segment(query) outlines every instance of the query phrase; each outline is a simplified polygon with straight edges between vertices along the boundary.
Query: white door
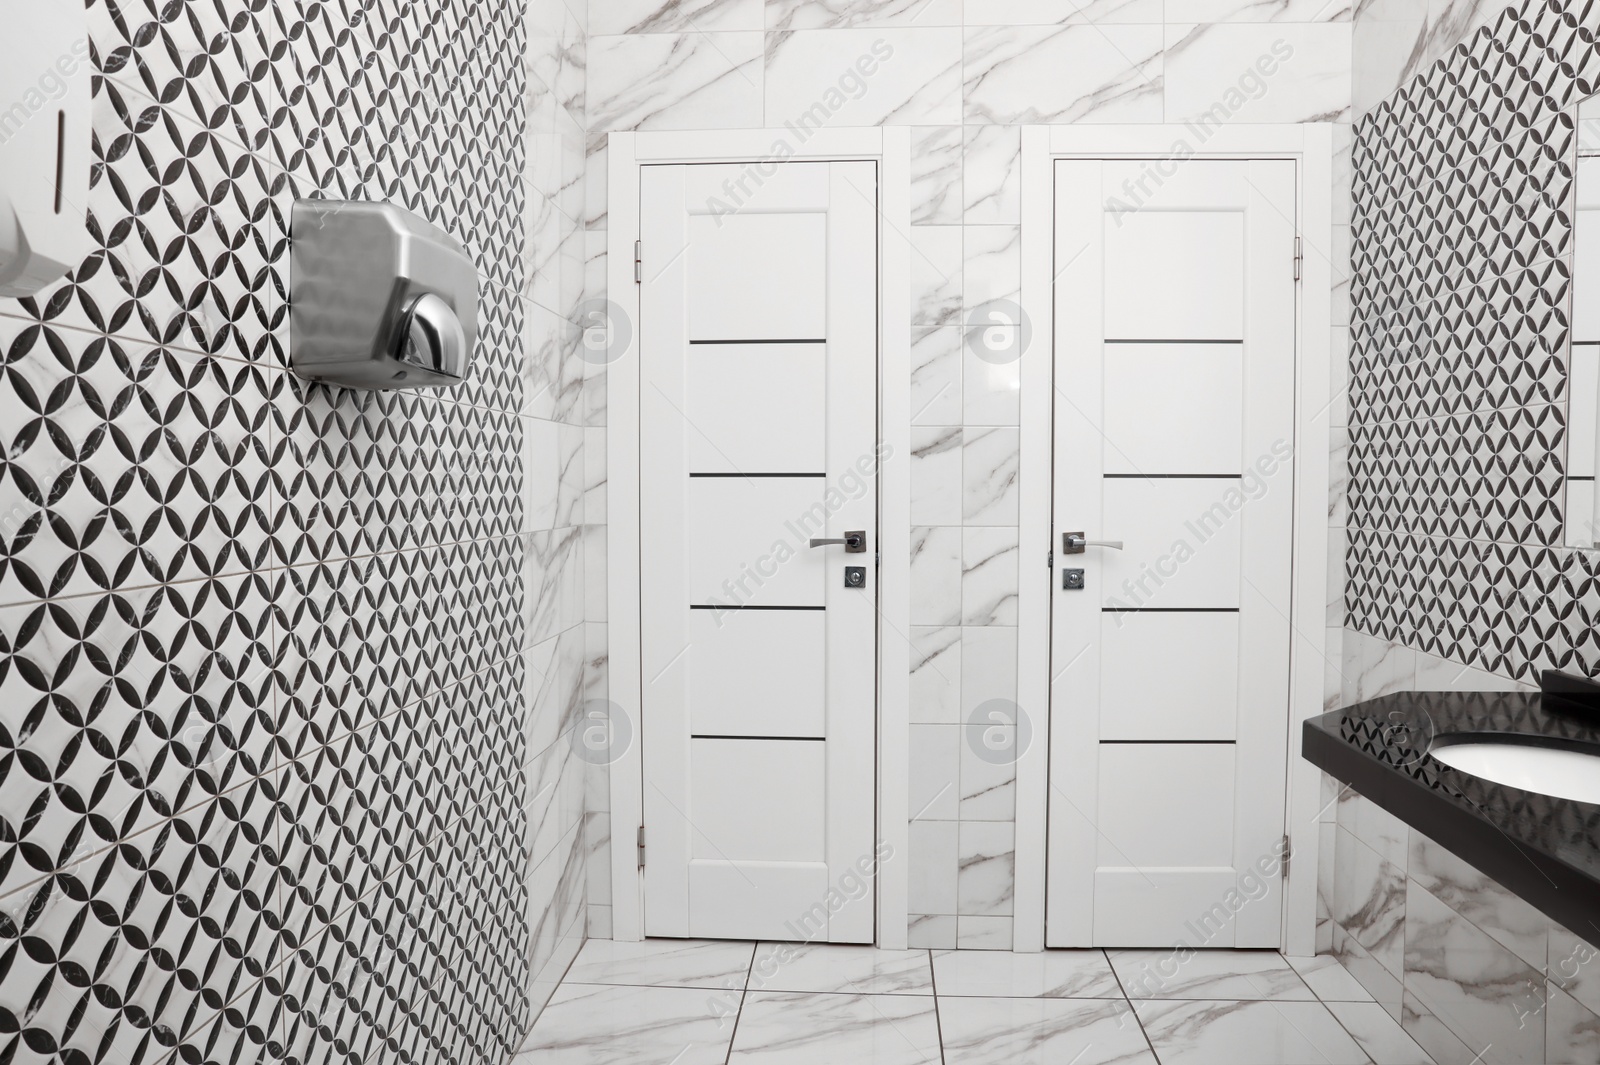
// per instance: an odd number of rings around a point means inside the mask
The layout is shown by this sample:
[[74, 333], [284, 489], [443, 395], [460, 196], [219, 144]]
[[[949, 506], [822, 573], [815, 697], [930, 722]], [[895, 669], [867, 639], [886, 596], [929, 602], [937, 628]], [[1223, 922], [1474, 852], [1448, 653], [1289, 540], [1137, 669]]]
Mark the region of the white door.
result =
[[[645, 931], [646, 935], [871, 942], [874, 895], [860, 873], [874, 869], [877, 491], [876, 163], [817, 163], [645, 166], [641, 178], [641, 637], [645, 845]], [[811, 545], [811, 539], [846, 539], [851, 533], [859, 543]]]
[[[1163, 180], [1147, 162], [1058, 161], [1056, 172], [1054, 547], [1047, 943], [1053, 946], [1267, 947], [1279, 945], [1288, 712], [1297, 246], [1295, 163], [1288, 161], [1187, 161]], [[1078, 550], [1062, 537], [1075, 532], [1090, 543]]]

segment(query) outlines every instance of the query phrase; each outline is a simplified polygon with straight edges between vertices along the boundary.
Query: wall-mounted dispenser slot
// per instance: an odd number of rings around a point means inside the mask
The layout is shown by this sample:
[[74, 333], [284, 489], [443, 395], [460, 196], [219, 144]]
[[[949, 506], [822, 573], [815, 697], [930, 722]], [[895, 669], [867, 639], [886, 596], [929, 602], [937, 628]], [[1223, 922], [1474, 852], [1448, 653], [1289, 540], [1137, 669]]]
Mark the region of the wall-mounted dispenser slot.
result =
[[87, 33], [87, 16], [83, 0], [0, 0], [0, 96], [0, 297], [32, 297], [78, 266], [96, 247], [84, 223], [92, 159], [91, 107], [92, 60]]
[[305, 379], [363, 389], [455, 386], [468, 378], [475, 338], [478, 284], [476, 268], [462, 246], [442, 230], [389, 203], [300, 199], [294, 205], [291, 222], [291, 368]]

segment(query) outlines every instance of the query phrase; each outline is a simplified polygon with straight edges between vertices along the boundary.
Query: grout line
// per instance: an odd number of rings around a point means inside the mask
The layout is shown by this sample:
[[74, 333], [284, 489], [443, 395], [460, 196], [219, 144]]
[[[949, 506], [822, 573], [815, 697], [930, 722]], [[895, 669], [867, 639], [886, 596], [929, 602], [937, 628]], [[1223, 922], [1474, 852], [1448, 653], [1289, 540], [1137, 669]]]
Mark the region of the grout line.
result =
[[1152, 1056], [1159, 1063], [1161, 1059], [1155, 1049], [1141, 1018], [1138, 1014], [1133, 1002], [1127, 993], [1119, 974], [1110, 960], [1108, 951], [1101, 948], [1100, 952], [1115, 980], [1119, 989], [1122, 993], [1124, 1003], [1128, 1008], [1129, 1014], [1133, 1016]]
[[939, 999], [931, 949], [923, 950], [926, 955], [929, 968], [930, 989], [932, 993], [936, 1031], [939, 1047], [941, 1065], [946, 1065], [945, 1048], [942, 1030], [942, 1018], [939, 1005]]

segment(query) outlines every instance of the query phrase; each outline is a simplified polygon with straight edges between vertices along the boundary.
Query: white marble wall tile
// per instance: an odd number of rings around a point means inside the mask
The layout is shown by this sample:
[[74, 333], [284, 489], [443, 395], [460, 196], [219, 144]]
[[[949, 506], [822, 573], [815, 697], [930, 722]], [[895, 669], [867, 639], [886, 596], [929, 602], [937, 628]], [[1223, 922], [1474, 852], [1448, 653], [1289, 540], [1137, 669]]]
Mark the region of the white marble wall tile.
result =
[[908, 946], [914, 949], [953, 949], [957, 946], [958, 918], [954, 915], [931, 914], [912, 914], [908, 919]]
[[1016, 815], [1016, 767], [1014, 761], [994, 759], [985, 745], [992, 742], [996, 748], [1008, 752], [1016, 750], [1015, 726], [996, 725], [980, 730], [962, 726], [923, 726], [953, 728], [961, 733], [958, 749], [959, 761], [959, 818], [964, 822], [979, 821], [1012, 822]]
[[954, 326], [934, 327], [917, 326], [911, 329], [911, 408], [913, 425], [950, 426], [961, 424], [963, 419], [963, 396], [962, 369], [965, 352], [962, 329]]
[[1465, 691], [1534, 692], [1538, 690], [1536, 685], [1454, 662], [1419, 650], [1416, 654], [1416, 691]]
[[1013, 918], [1004, 916], [976, 916], [962, 915], [957, 920], [958, 933], [956, 947], [965, 950], [989, 950], [1006, 951], [1012, 949], [1013, 939]]
[[[1348, 522], [1348, 490], [1349, 486], [1348, 467], [1349, 433], [1347, 429], [1337, 427], [1330, 430], [1330, 468], [1328, 518], [1330, 528], [1344, 528]], [[1339, 559], [1339, 571], [1341, 575], [1341, 589], [1338, 596], [1330, 598], [1330, 603], [1343, 603], [1342, 578], [1344, 570], [1344, 558]], [[1330, 616], [1328, 624], [1342, 624], [1343, 619], [1342, 610], [1338, 616]], [[1342, 406], [1337, 398], [1334, 407]], [[1340, 414], [1341, 410], [1333, 410], [1331, 414]]]
[[953, 28], [807, 30], [767, 34], [765, 57], [765, 124], [775, 127], [788, 123], [839, 126], [955, 124], [961, 122], [961, 30]]
[[1161, 23], [1163, 19], [1163, 0], [964, 0], [964, 24], [969, 27], [988, 26], [1055, 25], [1106, 23]]
[[1014, 890], [1014, 827], [1011, 823], [962, 822], [959, 830], [958, 913], [964, 916], [1011, 916]]
[[1248, 24], [1169, 24], [1165, 26], [1166, 46], [1164, 73], [1166, 122], [1175, 123], [1193, 121], [1204, 115], [1225, 122], [1262, 123], [1340, 120], [1349, 113], [1351, 24], [1347, 23], [1254, 25]]
[[1341, 624], [1344, 616], [1345, 561], [1348, 543], [1348, 533], [1343, 527], [1330, 527], [1328, 531], [1326, 562], [1327, 571], [1325, 585], [1325, 624], [1330, 627]]
[[1371, 849], [1403, 875], [1407, 874], [1411, 831], [1405, 823], [1351, 788], [1340, 789], [1336, 809], [1336, 823]]
[[[592, 132], [588, 134], [584, 179], [585, 183], [585, 210], [584, 221], [586, 229], [601, 230], [606, 229], [607, 213], [607, 156], [606, 135], [602, 132]], [[603, 294], [603, 286], [599, 292], [590, 291], [590, 295]]]
[[1171, 22], [1215, 23], [1234, 22], [1284, 22], [1288, 23], [1347, 22], [1352, 18], [1352, 0], [1165, 0], [1165, 20]]
[[583, 467], [582, 508], [584, 524], [604, 524], [606, 517], [606, 435], [603, 427], [587, 427], [582, 430]]
[[969, 225], [963, 227], [963, 302], [966, 309], [974, 309], [991, 300], [1002, 299], [1017, 303], [1020, 298], [1021, 276], [1021, 227], [1010, 225]]
[[1412, 993], [1406, 992], [1404, 997], [1401, 1021], [1403, 1029], [1430, 1057], [1437, 1065], [1481, 1065], [1482, 1057], [1480, 1052], [1470, 1048], [1464, 1043]]
[[957, 908], [958, 824], [952, 821], [915, 820], [909, 824], [909, 910], [916, 913], [955, 915]]
[[1428, 34], [1423, 48], [1422, 65], [1431, 65], [1486, 26], [1492, 26], [1511, 6], [1503, 0], [1428, 0]]
[[[1414, 995], [1470, 1047], [1484, 1048], [1483, 1061], [1489, 1065], [1512, 1065], [1544, 1061], [1544, 1026], [1536, 1022], [1545, 1010], [1546, 980], [1518, 958], [1413, 881], [1406, 895], [1405, 984], [1407, 992]], [[1523, 1018], [1531, 1015], [1536, 1020], [1525, 1024]]]
[[1551, 1065], [1589, 1065], [1600, 1060], [1600, 1018], [1552, 983], [1547, 989], [1546, 1034], [1545, 1062]]
[[1324, 670], [1324, 690], [1323, 707], [1325, 712], [1337, 709], [1344, 705], [1343, 693], [1345, 689], [1342, 670], [1342, 657], [1346, 630], [1342, 627], [1328, 627], [1325, 633]]
[[591, 902], [586, 905], [586, 914], [585, 933], [587, 939], [609, 939], [612, 935], [612, 909], [610, 905], [597, 905]]
[[913, 225], [959, 225], [963, 219], [963, 127], [951, 125], [913, 127], [911, 133], [911, 221]]
[[606, 560], [606, 526], [593, 524], [584, 526], [582, 533], [582, 541], [584, 564], [584, 621], [602, 623], [606, 621], [606, 595], [607, 583]]
[[763, 29], [763, 0], [597, 0], [590, 14], [590, 33], [596, 35], [732, 31], [759, 31]]
[[562, 427], [555, 422], [526, 417], [522, 420], [525, 457], [523, 467], [525, 503], [529, 529], [546, 530], [556, 527], [559, 512], [562, 465], [560, 438]]
[[692, 33], [603, 36], [592, 37], [589, 46], [589, 130], [714, 129], [759, 126], [763, 123], [762, 34], [754, 32]]
[[909, 757], [910, 773], [909, 812], [914, 820], [947, 821], [956, 820], [962, 803], [960, 775], [961, 767], [961, 726], [953, 724], [911, 724], [909, 728]]
[[1397, 692], [1413, 690], [1416, 676], [1415, 651], [1403, 645], [1348, 629], [1345, 632], [1341, 672], [1345, 686], [1343, 694], [1345, 706]]
[[1021, 130], [1017, 126], [979, 125], [965, 127], [962, 172], [963, 219], [968, 224], [1021, 224]]
[[1338, 225], [1347, 225], [1351, 222], [1353, 199], [1353, 126], [1351, 122], [1338, 122], [1333, 127], [1333, 161], [1332, 172], [1333, 200], [1332, 223]]
[[[962, 423], [969, 426], [1014, 426], [1020, 424], [1020, 359], [1010, 357], [1014, 350], [1015, 329], [1009, 329], [1003, 334], [1004, 342], [991, 348], [969, 343], [961, 343]], [[979, 325], [974, 325], [982, 334], [968, 332], [963, 339], [976, 335], [987, 337], [990, 330]], [[984, 353], [982, 358], [974, 348], [980, 348]]]
[[956, 226], [919, 226], [911, 230], [911, 279], [912, 325], [957, 325], [961, 321], [963, 278], [963, 228]]
[[1332, 930], [1332, 953], [1372, 997], [1395, 1019], [1403, 1020], [1403, 987], [1400, 976], [1393, 973], [1369, 953], [1335, 921]]
[[556, 519], [556, 525], [562, 527], [582, 525], [585, 520], [583, 506], [586, 487], [587, 472], [583, 447], [586, 431], [582, 426], [563, 422], [558, 427], [559, 474]]
[[914, 527], [911, 532], [910, 565], [911, 602], [909, 619], [912, 625], [942, 626], [959, 624], [961, 612], [962, 543], [960, 527]]
[[911, 457], [910, 474], [911, 492], [910, 515], [912, 522], [921, 525], [960, 525], [963, 510], [962, 468], [963, 462], [963, 432], [961, 428], [948, 426], [914, 426], [911, 431]]
[[967, 123], [1008, 125], [1081, 122], [1158, 122], [1162, 120], [1163, 41], [1159, 26], [1097, 23], [1093, 25], [986, 27], [966, 30], [964, 67], [965, 93], [963, 104]]
[[[1336, 225], [1332, 227], [1329, 246], [1326, 251], [1332, 282], [1330, 297], [1330, 320], [1333, 327], [1347, 327], [1350, 321], [1351, 249], [1351, 227], [1347, 225]], [[1307, 242], [1307, 255], [1315, 255], [1323, 252], [1314, 242]]]
[[967, 626], [1016, 625], [1018, 617], [1019, 575], [1019, 534], [1015, 527], [963, 528], [962, 624]]
[[1550, 921], [1525, 901], [1519, 898], [1448, 850], [1412, 830], [1408, 876], [1437, 898], [1499, 943], [1512, 951], [1531, 967], [1542, 972], [1546, 963]]
[[1413, 17], [1382, 20], [1358, 16], [1353, 27], [1351, 66], [1352, 117], [1358, 118], [1365, 115], [1391, 95], [1397, 87], [1421, 69], [1428, 26], [1424, 2], [1411, 5], [1417, 9]]
[[1402, 976], [1405, 959], [1406, 891], [1404, 873], [1381, 858], [1352, 834], [1341, 829], [1337, 833], [1334, 887], [1331, 909], [1333, 919], [1397, 979]]
[[912, 646], [910, 686], [910, 720], [914, 722], [935, 723], [955, 723], [959, 721], [960, 693], [961, 629], [954, 626], [911, 626], [910, 637]]
[[766, 29], [779, 31], [860, 27], [924, 27], [961, 25], [961, 0], [766, 0]]
[[970, 428], [964, 432], [962, 448], [963, 516], [965, 524], [970, 526], [991, 525], [1017, 525], [1019, 513], [1018, 473], [1020, 438], [1016, 428]]
[[970, 719], [974, 711], [985, 702], [998, 699], [1015, 702], [1017, 691], [1017, 629], [996, 626], [983, 628], [965, 628], [962, 634], [961, 704], [960, 719], [964, 722]]

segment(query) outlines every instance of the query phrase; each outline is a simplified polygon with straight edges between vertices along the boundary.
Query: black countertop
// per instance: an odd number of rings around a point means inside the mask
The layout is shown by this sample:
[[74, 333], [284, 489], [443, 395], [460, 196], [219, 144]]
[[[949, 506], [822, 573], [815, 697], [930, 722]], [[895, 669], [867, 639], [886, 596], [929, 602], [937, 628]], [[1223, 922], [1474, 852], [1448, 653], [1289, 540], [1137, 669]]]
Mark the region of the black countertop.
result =
[[1303, 728], [1303, 756], [1393, 815], [1455, 853], [1580, 936], [1593, 940], [1600, 925], [1600, 806], [1528, 792], [1468, 774], [1427, 756], [1431, 745], [1454, 736], [1509, 735], [1532, 745], [1600, 750], [1600, 713], [1571, 708], [1551, 696], [1532, 694], [1412, 692], [1386, 696], [1305, 721]]

